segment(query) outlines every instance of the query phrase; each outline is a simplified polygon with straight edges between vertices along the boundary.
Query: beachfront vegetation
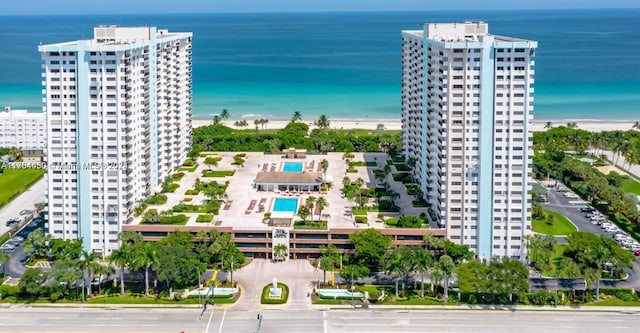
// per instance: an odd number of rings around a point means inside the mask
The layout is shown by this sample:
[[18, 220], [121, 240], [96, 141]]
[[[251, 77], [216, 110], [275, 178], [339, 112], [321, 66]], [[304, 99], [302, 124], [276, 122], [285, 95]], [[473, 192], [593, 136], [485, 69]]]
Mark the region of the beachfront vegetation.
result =
[[535, 152], [533, 163], [533, 169], [534, 177], [540, 179], [553, 177], [564, 183], [585, 200], [589, 202], [596, 208], [622, 229], [630, 233], [635, 239], [640, 239], [640, 213], [637, 208], [635, 199], [627, 195], [626, 191], [633, 192], [633, 184], [624, 186], [626, 182], [637, 181], [628, 177], [624, 178], [613, 172], [606, 175], [599, 171], [589, 162], [581, 161], [578, 157], [590, 152], [595, 165], [607, 163], [601, 156], [606, 150], [612, 153], [612, 163], [627, 167], [639, 164], [640, 155], [640, 132], [634, 130], [626, 131], [589, 132], [578, 129], [570, 129], [566, 127], [557, 127], [544, 132], [535, 132], [533, 145]]
[[347, 151], [352, 152], [389, 152], [393, 154], [400, 150], [400, 131], [382, 130], [355, 130], [329, 129], [328, 119], [325, 127], [322, 121], [323, 126], [310, 131], [309, 126], [301, 122], [294, 116], [284, 129], [260, 131], [235, 129], [219, 124], [194, 128], [193, 141], [193, 148], [190, 154], [191, 157], [197, 157], [202, 151], [238, 151], [257, 152], [278, 153], [287, 148], [293, 147], [301, 149], [307, 149], [310, 153]]

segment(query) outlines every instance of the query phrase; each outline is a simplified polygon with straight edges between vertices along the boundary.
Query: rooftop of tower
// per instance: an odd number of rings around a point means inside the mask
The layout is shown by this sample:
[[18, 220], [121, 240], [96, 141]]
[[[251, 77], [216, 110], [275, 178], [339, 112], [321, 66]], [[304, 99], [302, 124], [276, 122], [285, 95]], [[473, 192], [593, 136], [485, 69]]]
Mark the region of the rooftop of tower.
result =
[[527, 40], [516, 38], [489, 34], [489, 25], [485, 22], [480, 21], [476, 22], [450, 23], [426, 23], [424, 26], [424, 30], [407, 30], [402, 32], [419, 37], [425, 37], [429, 39], [444, 42], [475, 42], [484, 40], [488, 37], [491, 38], [497, 42], [522, 42]]

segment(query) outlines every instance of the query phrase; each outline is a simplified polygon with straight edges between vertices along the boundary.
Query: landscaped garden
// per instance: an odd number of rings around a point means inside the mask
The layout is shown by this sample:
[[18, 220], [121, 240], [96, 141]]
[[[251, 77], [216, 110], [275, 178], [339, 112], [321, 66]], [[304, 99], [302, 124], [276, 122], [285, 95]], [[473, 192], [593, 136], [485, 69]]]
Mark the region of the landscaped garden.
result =
[[295, 221], [294, 224], [294, 229], [299, 230], [327, 230], [327, 221]]
[[287, 302], [289, 294], [289, 288], [286, 284], [278, 282], [276, 287], [281, 289], [281, 294], [277, 297], [270, 297], [269, 293], [273, 285], [271, 284], [266, 285], [262, 290], [261, 297], [261, 304], [284, 304]]
[[640, 196], [640, 182], [631, 179], [627, 181], [626, 181], [621, 185], [621, 189], [626, 192], [628, 193], [632, 193], [636, 195]]
[[534, 232], [543, 234], [556, 236], [561, 235], [568, 235], [578, 231], [577, 227], [569, 220], [564, 216], [556, 212], [544, 210], [542, 216], [534, 214], [534, 217], [532, 221], [532, 227]]

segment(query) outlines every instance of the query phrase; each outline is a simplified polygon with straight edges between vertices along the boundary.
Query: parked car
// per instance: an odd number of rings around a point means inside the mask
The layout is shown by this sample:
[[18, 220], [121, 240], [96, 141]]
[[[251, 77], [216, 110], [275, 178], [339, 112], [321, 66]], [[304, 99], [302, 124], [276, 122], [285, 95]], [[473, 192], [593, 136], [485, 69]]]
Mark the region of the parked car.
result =
[[7, 250], [11, 251], [15, 249], [15, 246], [9, 243], [6, 243], [1, 246], [0, 247], [1, 250]]
[[640, 256], [640, 249], [633, 251], [634, 255], [636, 256]]
[[18, 213], [21, 215], [27, 215], [32, 213], [34, 211], [27, 209], [23, 209], [25, 210], [22, 210]]
[[12, 225], [15, 224], [19, 223], [21, 221], [18, 219], [11, 219], [7, 221], [6, 220], [6, 225], [7, 227]]

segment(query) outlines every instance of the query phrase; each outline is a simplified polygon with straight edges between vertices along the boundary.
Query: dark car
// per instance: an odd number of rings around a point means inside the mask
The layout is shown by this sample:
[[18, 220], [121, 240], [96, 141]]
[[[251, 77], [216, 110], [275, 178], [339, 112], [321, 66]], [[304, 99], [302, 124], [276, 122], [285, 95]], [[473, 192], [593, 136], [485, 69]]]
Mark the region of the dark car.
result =
[[580, 207], [580, 212], [587, 213], [591, 213], [595, 211], [595, 209], [591, 207], [582, 207], [581, 209]]
[[10, 226], [14, 224], [16, 224], [20, 222], [20, 220], [16, 219], [11, 219], [6, 222], [6, 226]]
[[634, 255], [636, 256], [640, 256], [640, 250], [637, 250], [633, 251]]

